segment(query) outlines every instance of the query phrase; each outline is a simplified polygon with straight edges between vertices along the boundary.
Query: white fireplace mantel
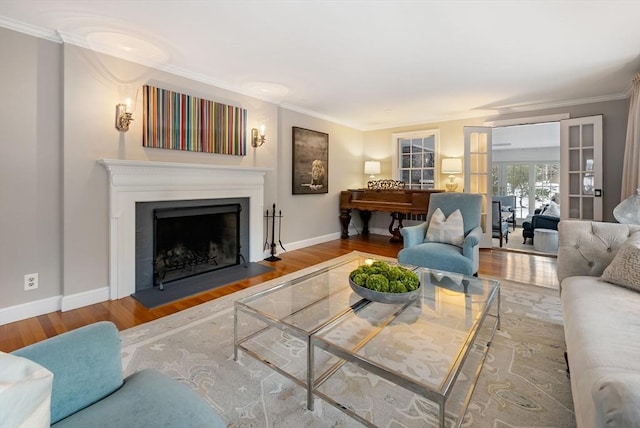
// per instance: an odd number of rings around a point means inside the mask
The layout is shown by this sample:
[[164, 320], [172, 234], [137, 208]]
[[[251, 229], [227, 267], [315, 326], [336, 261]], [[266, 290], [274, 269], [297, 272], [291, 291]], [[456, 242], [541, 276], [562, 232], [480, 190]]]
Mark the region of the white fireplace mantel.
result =
[[263, 236], [264, 175], [269, 169], [263, 168], [128, 160], [101, 159], [97, 162], [104, 166], [109, 175], [110, 259], [110, 298], [113, 300], [131, 295], [135, 290], [135, 232], [136, 202], [232, 198], [249, 198], [249, 257], [251, 262], [263, 259], [262, 240]]

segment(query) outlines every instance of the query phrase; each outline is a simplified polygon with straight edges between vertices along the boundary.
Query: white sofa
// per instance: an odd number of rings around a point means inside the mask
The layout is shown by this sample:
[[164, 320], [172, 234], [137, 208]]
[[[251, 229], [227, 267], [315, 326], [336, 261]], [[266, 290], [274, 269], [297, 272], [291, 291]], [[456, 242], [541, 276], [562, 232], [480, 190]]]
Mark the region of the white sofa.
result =
[[573, 220], [564, 220], [559, 223], [559, 244], [557, 264], [557, 271], [560, 287], [568, 361], [577, 428], [602, 427], [640, 427], [640, 292], [599, 279], [607, 266], [611, 263], [623, 244], [632, 234], [639, 232], [632, 239], [640, 238], [640, 226]]

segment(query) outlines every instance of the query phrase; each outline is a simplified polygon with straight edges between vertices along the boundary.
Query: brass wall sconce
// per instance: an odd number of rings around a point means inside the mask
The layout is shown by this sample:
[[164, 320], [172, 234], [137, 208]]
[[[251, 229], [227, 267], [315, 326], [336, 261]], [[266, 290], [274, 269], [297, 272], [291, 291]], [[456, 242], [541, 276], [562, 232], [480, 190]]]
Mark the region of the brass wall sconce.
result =
[[265, 130], [264, 126], [261, 126], [259, 131], [256, 127], [251, 130], [251, 143], [252, 147], [259, 147], [263, 145], [266, 141]]
[[121, 103], [116, 105], [116, 118], [115, 125], [116, 129], [122, 132], [125, 132], [129, 130], [130, 123], [134, 120], [132, 114], [129, 110], [129, 102], [126, 104]]

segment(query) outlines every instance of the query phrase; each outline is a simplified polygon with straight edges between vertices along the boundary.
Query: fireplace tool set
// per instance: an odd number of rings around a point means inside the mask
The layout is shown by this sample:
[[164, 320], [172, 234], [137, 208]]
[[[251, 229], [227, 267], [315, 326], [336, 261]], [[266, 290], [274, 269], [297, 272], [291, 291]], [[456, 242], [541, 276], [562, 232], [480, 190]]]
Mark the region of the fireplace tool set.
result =
[[268, 229], [269, 225], [269, 220], [271, 220], [271, 243], [268, 242], [268, 231], [267, 234], [267, 241], [265, 241], [264, 248], [265, 249], [270, 246], [271, 252], [271, 256], [264, 259], [267, 261], [277, 261], [282, 259], [276, 256], [276, 250], [277, 246], [275, 242], [275, 227], [276, 217], [278, 220], [278, 243], [284, 252], [286, 250], [281, 241], [282, 212], [283, 211], [279, 210], [276, 216], [276, 205], [274, 202], [272, 214], [270, 214], [268, 209], [266, 210], [265, 219], [265, 229], [269, 230]]

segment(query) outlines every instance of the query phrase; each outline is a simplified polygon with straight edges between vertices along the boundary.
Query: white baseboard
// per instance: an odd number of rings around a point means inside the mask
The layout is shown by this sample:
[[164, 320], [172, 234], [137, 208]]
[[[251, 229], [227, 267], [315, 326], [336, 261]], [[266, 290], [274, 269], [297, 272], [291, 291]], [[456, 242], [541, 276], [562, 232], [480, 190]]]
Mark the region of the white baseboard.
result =
[[0, 309], [0, 325], [6, 324], [41, 315], [53, 312], [60, 310], [62, 296], [56, 296], [36, 301], [17, 305]]
[[61, 302], [61, 309], [63, 312], [74, 309], [109, 300], [110, 298], [110, 292], [109, 287], [105, 287], [97, 289], [75, 294], [68, 296], [63, 296]]
[[0, 309], [0, 325], [2, 325], [61, 310], [66, 311], [109, 300], [109, 287], [102, 288], [93, 290], [68, 296], [55, 296], [53, 297]]
[[340, 231], [335, 233], [329, 234], [313, 238], [295, 242], [288, 243], [284, 245], [287, 251], [291, 251], [322, 243], [341, 238], [340, 237], [341, 235]]
[[[2, 325], [21, 320], [61, 310], [66, 311], [110, 300], [110, 292], [109, 287], [104, 287], [92, 290], [67, 296], [57, 296], [6, 308], [0, 308], [0, 325]], [[295, 242], [284, 244], [287, 251], [291, 251], [326, 242], [340, 238], [341, 234], [340, 232], [333, 233]], [[371, 233], [387, 234], [387, 230], [372, 228]], [[264, 258], [270, 256], [270, 251], [264, 251]], [[278, 250], [282, 250], [279, 245]]]

